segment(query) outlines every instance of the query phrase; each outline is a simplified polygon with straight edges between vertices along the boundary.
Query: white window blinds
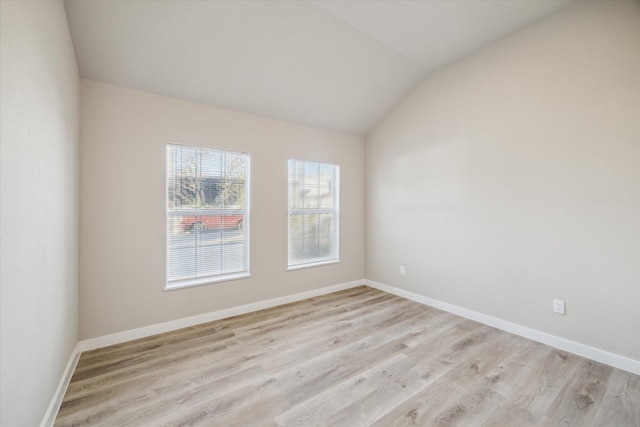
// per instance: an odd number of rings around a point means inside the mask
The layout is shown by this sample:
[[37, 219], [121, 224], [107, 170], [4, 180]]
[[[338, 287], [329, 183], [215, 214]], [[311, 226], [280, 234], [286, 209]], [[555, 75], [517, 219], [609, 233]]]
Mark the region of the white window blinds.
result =
[[241, 153], [168, 144], [167, 149], [167, 209], [166, 213], [167, 241], [167, 289], [177, 288], [249, 276], [249, 155]]
[[330, 164], [291, 159], [288, 163], [288, 267], [292, 269], [338, 261], [338, 255], [339, 185], [339, 166]]

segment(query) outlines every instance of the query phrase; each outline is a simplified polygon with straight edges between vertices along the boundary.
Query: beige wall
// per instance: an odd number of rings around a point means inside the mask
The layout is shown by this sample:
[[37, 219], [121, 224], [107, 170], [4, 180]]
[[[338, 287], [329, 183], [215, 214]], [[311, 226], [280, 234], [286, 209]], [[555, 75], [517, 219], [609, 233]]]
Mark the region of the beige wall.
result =
[[[640, 123], [640, 2], [579, 2], [430, 75], [369, 133], [366, 144], [367, 226], [367, 278], [614, 353], [640, 360]], [[566, 316], [551, 313], [552, 298], [566, 300]], [[399, 276], [399, 265], [406, 265], [406, 276]]]
[[[86, 339], [123, 331], [364, 278], [364, 138], [314, 129], [85, 80], [81, 83], [81, 147], [80, 338]], [[167, 142], [248, 152], [251, 156], [252, 171], [251, 208], [251, 278], [165, 292], [165, 146]], [[341, 166], [341, 223], [340, 250], [342, 263], [307, 269], [287, 272], [287, 161], [289, 157], [335, 163]]]
[[16, 2], [1, 1], [0, 6], [0, 130], [0, 364], [0, 426], [36, 426], [41, 422], [78, 339], [77, 317], [78, 173], [79, 77], [62, 1]]

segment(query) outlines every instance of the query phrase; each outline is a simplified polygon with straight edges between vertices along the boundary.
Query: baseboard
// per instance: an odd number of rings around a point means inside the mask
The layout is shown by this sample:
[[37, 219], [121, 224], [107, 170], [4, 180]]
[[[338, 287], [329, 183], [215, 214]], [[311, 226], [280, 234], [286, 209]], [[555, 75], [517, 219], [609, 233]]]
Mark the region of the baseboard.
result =
[[78, 362], [80, 354], [79, 344], [76, 344], [67, 364], [55, 393], [42, 421], [41, 427], [49, 427], [53, 426], [56, 417], [63, 398], [71, 379], [73, 373]]
[[636, 374], [640, 376], [640, 361], [625, 357], [526, 327], [424, 296], [367, 279], [362, 279], [299, 293], [194, 316], [95, 338], [78, 342], [69, 360], [56, 391], [41, 423], [41, 427], [53, 426], [59, 408], [81, 353], [85, 351], [103, 347], [203, 323], [273, 307], [355, 287], [365, 284], [370, 287], [448, 312], [566, 351]]
[[445, 311], [472, 320], [557, 348], [607, 365], [640, 375], [640, 361], [629, 358], [546, 333], [497, 318], [424, 296], [367, 279], [365, 282], [367, 286]]
[[309, 298], [355, 287], [364, 285], [366, 280], [362, 279], [361, 280], [353, 281], [303, 292], [244, 305], [171, 321], [103, 336], [81, 341], [78, 344], [80, 352], [99, 348], [174, 330], [212, 321], [273, 307]]
[[208, 313], [158, 324], [117, 333], [78, 342], [71, 355], [56, 391], [41, 423], [41, 427], [51, 427], [54, 423], [61, 403], [82, 352], [128, 341], [199, 324], [281, 305], [364, 285], [366, 280], [362, 279], [294, 294]]

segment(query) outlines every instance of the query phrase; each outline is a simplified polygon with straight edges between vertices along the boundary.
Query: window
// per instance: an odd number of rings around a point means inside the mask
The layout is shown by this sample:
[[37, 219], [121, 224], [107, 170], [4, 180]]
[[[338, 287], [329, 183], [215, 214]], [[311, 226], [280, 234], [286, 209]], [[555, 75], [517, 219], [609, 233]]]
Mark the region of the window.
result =
[[339, 166], [329, 164], [298, 160], [289, 160], [288, 165], [288, 265], [289, 269], [295, 269], [335, 262], [339, 261], [338, 257], [339, 181]]
[[166, 289], [171, 289], [245, 277], [249, 277], [249, 154], [168, 144], [167, 149], [167, 209], [166, 213], [167, 281]]

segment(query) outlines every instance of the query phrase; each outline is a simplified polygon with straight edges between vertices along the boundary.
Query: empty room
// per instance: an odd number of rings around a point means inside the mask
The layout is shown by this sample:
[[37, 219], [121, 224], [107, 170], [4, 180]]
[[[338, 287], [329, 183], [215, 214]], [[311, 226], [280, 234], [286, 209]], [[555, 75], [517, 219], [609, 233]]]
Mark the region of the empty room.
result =
[[640, 0], [290, 0], [0, 0], [0, 427], [63, 426], [565, 426], [640, 427]]

